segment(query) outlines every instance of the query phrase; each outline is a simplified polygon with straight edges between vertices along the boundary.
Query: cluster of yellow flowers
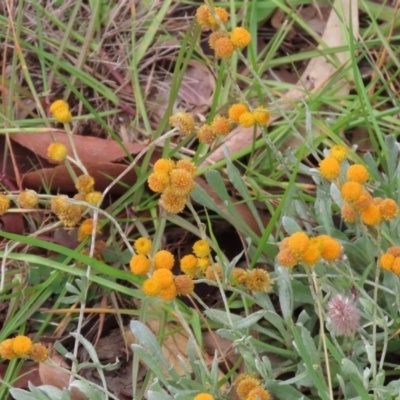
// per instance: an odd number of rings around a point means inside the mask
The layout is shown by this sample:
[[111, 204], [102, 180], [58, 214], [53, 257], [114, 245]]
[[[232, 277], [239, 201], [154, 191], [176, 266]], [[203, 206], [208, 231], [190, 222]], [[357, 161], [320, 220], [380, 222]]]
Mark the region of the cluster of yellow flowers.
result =
[[260, 379], [259, 379], [248, 374], [240, 374], [234, 382], [234, 386], [237, 394], [240, 400], [270, 400], [270, 394], [267, 390], [262, 388]]
[[158, 159], [154, 165], [153, 172], [149, 177], [147, 181], [150, 189], [157, 193], [161, 193], [160, 204], [168, 213], [179, 213], [183, 211], [186, 203], [187, 197], [195, 188], [194, 177], [196, 173], [197, 169], [194, 163], [185, 159], [180, 160], [176, 163], [170, 159]]
[[[26, 209], [35, 208], [38, 204], [39, 198], [37, 192], [33, 190], [27, 189], [19, 194], [17, 198], [17, 204], [22, 208], [28, 208]], [[0, 216], [4, 215], [9, 209], [11, 204], [10, 199], [6, 194], [0, 194]]]
[[216, 7], [211, 10], [207, 5], [202, 5], [197, 9], [196, 16], [196, 20], [199, 24], [207, 29], [210, 29], [214, 31], [209, 38], [209, 42], [210, 48], [214, 50], [217, 57], [224, 58], [229, 58], [236, 49], [242, 49], [250, 43], [251, 39], [251, 35], [245, 28], [239, 27], [234, 28], [232, 31], [227, 33], [220, 28], [229, 20], [229, 13], [224, 9], [220, 7]]
[[305, 232], [297, 232], [286, 238], [280, 243], [279, 252], [277, 256], [277, 260], [282, 267], [292, 268], [300, 262], [312, 267], [321, 259], [331, 262], [337, 259], [341, 256], [342, 248], [341, 244], [330, 236], [328, 235], [321, 235], [311, 238]]
[[379, 197], [373, 197], [367, 190], [364, 185], [367, 181], [369, 177], [368, 171], [362, 164], [354, 164], [348, 167], [346, 174], [346, 181], [342, 182], [340, 178], [341, 164], [347, 157], [346, 150], [343, 146], [334, 146], [330, 151], [330, 156], [323, 159], [319, 164], [319, 168], [321, 176], [330, 181], [334, 180], [340, 189], [344, 204], [341, 209], [341, 213], [343, 220], [349, 223], [354, 223], [359, 219], [366, 225], [372, 226], [378, 225], [384, 220], [391, 220], [397, 217], [399, 210], [398, 206], [394, 200], [390, 199], [383, 199]]
[[385, 253], [381, 255], [379, 261], [380, 265], [384, 270], [391, 271], [396, 275], [400, 275], [400, 246], [391, 246]]
[[27, 357], [31, 359], [36, 362], [44, 362], [48, 357], [48, 351], [47, 347], [40, 343], [33, 344], [30, 338], [24, 335], [19, 335], [14, 338], [6, 339], [0, 343], [0, 357], [7, 360], [11, 360], [20, 357]]
[[256, 124], [263, 126], [267, 124], [270, 118], [270, 115], [268, 111], [264, 106], [260, 106], [256, 107], [253, 111], [250, 111], [247, 105], [242, 103], [237, 103], [232, 105], [229, 109], [229, 116], [232, 121], [239, 124], [244, 127], [247, 128], [254, 126]]
[[152, 242], [149, 238], [141, 237], [134, 242], [134, 248], [137, 254], [132, 257], [130, 261], [130, 268], [133, 273], [138, 276], [145, 275], [150, 275], [144, 282], [142, 288], [143, 292], [148, 296], [153, 297], [157, 296], [166, 301], [172, 300], [178, 295], [188, 295], [193, 292], [194, 286], [193, 280], [190, 277], [183, 275], [174, 276], [172, 272], [175, 261], [174, 255], [170, 252], [166, 250], [161, 250], [155, 253], [153, 257], [149, 257], [152, 247]]

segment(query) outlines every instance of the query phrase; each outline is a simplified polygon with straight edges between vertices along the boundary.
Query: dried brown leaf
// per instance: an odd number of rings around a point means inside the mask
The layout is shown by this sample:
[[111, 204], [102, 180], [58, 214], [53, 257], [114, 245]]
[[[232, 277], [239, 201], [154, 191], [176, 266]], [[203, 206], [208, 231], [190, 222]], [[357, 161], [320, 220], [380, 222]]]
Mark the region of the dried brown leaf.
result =
[[[12, 384], [13, 388], [27, 389], [29, 381], [36, 386], [40, 386], [42, 383], [38, 371], [38, 366], [29, 362], [26, 362], [19, 372], [19, 376], [17, 380]], [[6, 373], [8, 366], [4, 364], [0, 364], [0, 379], [3, 379]]]

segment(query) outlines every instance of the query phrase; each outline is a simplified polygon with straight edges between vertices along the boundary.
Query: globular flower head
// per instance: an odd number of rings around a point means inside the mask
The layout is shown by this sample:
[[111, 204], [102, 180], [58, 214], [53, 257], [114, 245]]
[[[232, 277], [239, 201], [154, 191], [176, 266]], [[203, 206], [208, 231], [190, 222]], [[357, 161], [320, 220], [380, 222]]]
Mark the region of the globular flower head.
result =
[[354, 303], [353, 300], [340, 294], [330, 297], [332, 298], [328, 301], [327, 308], [327, 313], [333, 329], [337, 335], [351, 336], [358, 329], [360, 325], [360, 317], [359, 312]]
[[224, 24], [228, 21], [229, 13], [224, 9], [220, 7], [215, 7], [213, 10], [218, 17], [221, 22], [217, 21], [213, 15], [210, 9], [207, 5], [202, 5], [197, 9], [196, 14], [196, 20], [198, 24], [210, 29], [217, 29], [220, 27], [220, 23]]
[[380, 224], [382, 220], [382, 216], [378, 205], [370, 204], [369, 206], [364, 209], [361, 213], [361, 218], [365, 225], [371, 225], [371, 226]]
[[153, 264], [155, 269], [165, 269], [172, 270], [175, 261], [174, 256], [172, 253], [166, 250], [160, 250], [154, 255], [153, 260]]
[[355, 223], [357, 218], [357, 217], [353, 209], [348, 203], [344, 203], [341, 209], [341, 215], [344, 221], [348, 223]]
[[309, 242], [311, 243], [310, 244], [300, 255], [300, 260], [305, 264], [309, 266], [312, 266], [316, 264], [319, 260], [321, 256], [321, 254], [320, 249], [318, 244]]
[[196, 256], [197, 257], [205, 257], [209, 255], [211, 251], [210, 247], [206, 240], [202, 239], [195, 242], [192, 248], [194, 253]]
[[142, 289], [145, 294], [150, 297], [154, 297], [159, 295], [162, 289], [159, 281], [153, 278], [149, 278], [145, 280], [143, 284]]
[[197, 168], [195, 164], [191, 161], [187, 159], [181, 159], [183, 160], [179, 160], [176, 164], [176, 168], [179, 169], [184, 170], [188, 172], [193, 176], [196, 174], [197, 170]]
[[2, 194], [0, 194], [0, 216], [1, 216], [7, 212], [10, 206], [10, 200], [6, 195]]
[[174, 169], [170, 174], [170, 189], [177, 194], [184, 196], [188, 195], [195, 187], [192, 174], [186, 170], [180, 169]]
[[254, 109], [253, 114], [255, 120], [258, 125], [262, 126], [267, 125], [270, 119], [270, 114], [267, 109], [263, 106], [259, 106]]
[[57, 195], [51, 199], [51, 211], [57, 215], [61, 214], [67, 211], [71, 204], [69, 199], [67, 196], [63, 195]]
[[174, 281], [175, 286], [177, 290], [178, 295], [182, 295], [186, 296], [191, 294], [194, 290], [194, 283], [191, 277], [187, 275], [177, 275], [179, 276], [175, 276]]
[[168, 188], [162, 193], [162, 194], [160, 198], [160, 204], [167, 212], [175, 214], [179, 213], [183, 211], [186, 203], [186, 197], [187, 196], [176, 193], [177, 192]]
[[170, 301], [174, 299], [178, 294], [177, 289], [174, 283], [173, 283], [167, 287], [162, 289], [159, 295], [160, 298], [165, 301]]
[[379, 261], [381, 268], [385, 270], [391, 270], [395, 260], [395, 256], [392, 256], [394, 255], [388, 253], [384, 253], [380, 258]]
[[246, 399], [247, 400], [268, 400], [270, 399], [270, 395], [268, 391], [267, 390], [260, 387], [256, 388], [255, 388], [250, 391]]
[[223, 272], [222, 268], [220, 264], [215, 263], [215, 264], [209, 266], [206, 271], [205, 275], [207, 279], [214, 281], [217, 281], [217, 276], [220, 282], [221, 281], [223, 277]]
[[34, 361], [40, 363], [46, 361], [48, 357], [49, 352], [46, 346], [40, 343], [37, 343], [33, 344], [31, 349], [29, 353], [29, 357]]
[[152, 278], [157, 280], [160, 284], [161, 285], [161, 289], [165, 289], [172, 285], [174, 276], [171, 270], [165, 268], [161, 268], [156, 270], [155, 270], [152, 276]]
[[350, 181], [345, 183], [341, 186], [341, 191], [342, 197], [345, 201], [352, 202], [356, 201], [360, 196], [362, 192], [362, 186], [358, 182]]
[[255, 268], [247, 273], [245, 281], [245, 285], [247, 289], [251, 291], [268, 292], [271, 288], [271, 280], [270, 276], [268, 272], [260, 268]]
[[209, 45], [211, 49], [215, 51], [215, 47], [217, 40], [219, 40], [221, 38], [227, 38], [227, 36], [224, 32], [218, 31], [211, 33], [211, 35], [209, 37]]
[[338, 145], [334, 145], [330, 150], [330, 156], [338, 161], [339, 163], [343, 161], [347, 158], [347, 150], [345, 146]]
[[393, 255], [395, 257], [400, 257], [400, 246], [392, 246], [387, 249], [387, 253]]
[[235, 27], [230, 34], [230, 39], [235, 47], [239, 48], [241, 49], [245, 47], [249, 44], [251, 40], [251, 36], [247, 29], [246, 29], [242, 27]]
[[79, 205], [74, 204], [70, 204], [66, 211], [58, 214], [57, 215], [59, 219], [63, 224], [66, 227], [75, 227], [80, 221], [82, 217], [82, 207]]
[[352, 181], [357, 182], [360, 184], [364, 184], [368, 179], [369, 174], [367, 170], [363, 165], [359, 164], [354, 164], [349, 167], [346, 173], [346, 177], [348, 181]]
[[321, 235], [319, 237], [321, 241], [321, 255], [323, 259], [329, 262], [336, 260], [340, 257], [342, 251], [342, 247], [340, 243], [339, 242], [328, 235]]
[[71, 112], [70, 112], [68, 103], [63, 100], [56, 100], [51, 104], [49, 108], [50, 112], [57, 121], [57, 122], [64, 123], [68, 123], [71, 121], [72, 117]]
[[242, 103], [236, 103], [231, 106], [228, 111], [229, 117], [233, 122], [238, 123], [239, 123], [240, 118], [244, 113], [249, 111], [247, 105]]
[[13, 347], [13, 340], [15, 339], [5, 339], [7, 340], [3, 340], [0, 344], [0, 357], [6, 360], [10, 360], [15, 359], [18, 355], [14, 352]]
[[308, 236], [305, 232], [296, 232], [289, 237], [288, 243], [288, 247], [291, 252], [296, 255], [300, 255], [302, 253], [308, 248], [310, 244], [310, 240]]
[[146, 255], [148, 255], [151, 251], [152, 246], [152, 242], [149, 238], [143, 237], [139, 237], [141, 238], [136, 239], [134, 243], [134, 248], [137, 254]]
[[256, 120], [254, 114], [251, 112], [245, 112], [240, 116], [239, 121], [239, 123], [242, 127], [247, 128], [254, 126], [254, 125], [256, 122]]
[[162, 172], [169, 174], [175, 167], [175, 162], [173, 161], [174, 160], [161, 158], [155, 162], [153, 169], [155, 173]]
[[95, 191], [85, 194], [85, 201], [89, 204], [93, 206], [99, 206], [99, 203], [102, 197], [102, 193], [98, 191]]
[[280, 250], [277, 256], [277, 260], [280, 265], [287, 268], [293, 268], [298, 262], [298, 258], [291, 250], [287, 248], [287, 249]]
[[210, 265], [211, 264], [210, 259], [207, 255], [206, 257], [203, 257], [197, 258], [197, 266], [200, 270], [204, 275], [207, 269]]
[[79, 192], [88, 193], [92, 192], [94, 188], [95, 182], [94, 178], [92, 176], [84, 174], [85, 175], [80, 175], [77, 179], [75, 183], [76, 188]]
[[12, 349], [14, 353], [18, 356], [24, 356], [28, 355], [32, 348], [32, 342], [30, 338], [24, 335], [18, 335], [13, 339], [12, 344]]
[[180, 268], [182, 272], [192, 278], [195, 276], [198, 264], [198, 260], [194, 255], [190, 254], [181, 258], [180, 263]]
[[237, 267], [234, 267], [231, 274], [231, 281], [235, 282], [233, 283], [243, 284], [247, 281], [246, 280], [248, 273], [245, 269]]
[[235, 48], [232, 42], [229, 37], [221, 37], [215, 41], [214, 46], [214, 50], [217, 57], [222, 58], [229, 58], [233, 53], [235, 49]]
[[399, 213], [399, 208], [397, 204], [394, 200], [390, 199], [384, 199], [378, 206], [383, 219], [386, 220], [391, 220], [395, 218], [396, 218]]
[[218, 115], [217, 116], [216, 115], [211, 123], [211, 128], [216, 136], [222, 136], [226, 135], [230, 132], [231, 128], [229, 120], [225, 117]]
[[370, 205], [372, 201], [373, 200], [371, 195], [365, 190], [363, 190], [359, 197], [352, 203], [352, 205], [355, 211], [360, 212], [362, 211]]
[[133, 274], [138, 275], [143, 275], [147, 274], [150, 270], [151, 266], [151, 263], [147, 256], [142, 254], [136, 254], [131, 258], [130, 263], [130, 268]]
[[214, 400], [214, 397], [212, 395], [205, 393], [201, 393], [195, 396], [194, 400]]
[[193, 117], [188, 113], [186, 112], [177, 112], [170, 117], [169, 122], [172, 126], [180, 130], [183, 134], [188, 135], [194, 130], [195, 124]]
[[322, 160], [319, 164], [319, 168], [321, 176], [326, 179], [330, 181], [331, 181], [340, 175], [340, 164], [335, 158], [331, 157], [326, 157], [326, 158]]
[[26, 189], [19, 194], [17, 200], [18, 205], [22, 208], [27, 208], [27, 209], [36, 207], [38, 203], [39, 198], [37, 192], [33, 190]]
[[196, 135], [200, 143], [208, 144], [212, 144], [215, 140], [216, 139], [216, 135], [210, 125], [204, 124], [197, 130]]
[[54, 142], [49, 145], [49, 146], [47, 150], [47, 155], [50, 160], [58, 162], [61, 162], [65, 160], [68, 154], [68, 150], [66, 146], [62, 143], [58, 142]]
[[164, 191], [168, 186], [170, 182], [169, 174], [168, 174], [164, 172], [152, 172], [148, 178], [147, 182], [151, 190], [156, 193], [160, 193]]
[[94, 227], [96, 233], [100, 232], [100, 226], [98, 222], [97, 221], [95, 229], [92, 217], [82, 222], [78, 230], [78, 241], [81, 242], [92, 235], [93, 229]]
[[261, 383], [260, 380], [247, 374], [240, 374], [235, 381], [234, 384], [237, 394], [238, 395], [240, 399], [246, 399], [251, 391], [259, 387]]

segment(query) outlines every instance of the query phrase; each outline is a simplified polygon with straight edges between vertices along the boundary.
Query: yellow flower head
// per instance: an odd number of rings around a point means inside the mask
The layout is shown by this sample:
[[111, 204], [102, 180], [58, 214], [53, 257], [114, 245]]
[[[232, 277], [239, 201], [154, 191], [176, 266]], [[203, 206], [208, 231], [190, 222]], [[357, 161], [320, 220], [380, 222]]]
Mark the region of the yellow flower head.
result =
[[357, 182], [360, 184], [364, 184], [368, 179], [369, 175], [367, 170], [363, 165], [359, 164], [355, 164], [351, 166], [350, 166], [347, 171], [346, 173], [346, 177], [348, 181], [352, 181]]
[[37, 344], [33, 344], [31, 349], [29, 353], [29, 357], [34, 361], [40, 363], [46, 361], [48, 357], [48, 350], [46, 346], [40, 343], [35, 343]]
[[185, 196], [189, 194], [195, 187], [192, 174], [189, 172], [182, 169], [174, 169], [170, 174], [170, 190], [179, 195]]
[[319, 237], [321, 240], [321, 255], [323, 259], [329, 262], [333, 261], [339, 258], [342, 252], [342, 248], [341, 244], [330, 236], [328, 235], [320, 235]]
[[[93, 219], [91, 218], [82, 222], [79, 228], [78, 233], [78, 241], [81, 242], [92, 235], [93, 227]], [[100, 232], [100, 226], [98, 222], [97, 223], [95, 229], [96, 233]]]
[[176, 168], [184, 170], [188, 172], [193, 176], [196, 174], [197, 170], [197, 168], [195, 164], [191, 161], [187, 159], [181, 159], [183, 160], [179, 160], [176, 164]]
[[288, 247], [291, 252], [296, 255], [300, 255], [302, 253], [308, 248], [310, 244], [310, 240], [306, 233], [302, 232], [296, 232], [289, 237], [288, 243]]
[[340, 172], [340, 165], [338, 161], [335, 158], [331, 157], [326, 157], [326, 158], [322, 160], [319, 164], [319, 168], [321, 176], [326, 179], [330, 181], [334, 179], [339, 176]]
[[280, 251], [279, 252], [277, 256], [277, 260], [280, 265], [287, 268], [292, 268], [296, 265], [298, 261], [298, 257], [289, 249], [284, 249]]
[[231, 128], [229, 120], [225, 117], [218, 115], [216, 116], [215, 116], [211, 124], [211, 127], [213, 131], [216, 136], [222, 136], [226, 135], [230, 132]]
[[214, 265], [210, 265], [207, 269], [205, 275], [206, 278], [213, 281], [217, 281], [217, 276], [219, 279], [219, 281], [221, 281], [223, 277], [223, 272], [222, 268], [220, 264], [215, 263]]
[[247, 276], [248, 273], [247, 272], [245, 269], [237, 267], [234, 267], [231, 274], [231, 281], [235, 282], [233, 283], [243, 284], [245, 283]]
[[367, 191], [363, 190], [359, 197], [354, 201], [352, 205], [353, 205], [355, 211], [360, 212], [364, 210], [367, 206], [371, 204], [372, 200], [373, 200], [372, 197]]
[[57, 162], [61, 162], [65, 160], [67, 156], [68, 152], [68, 150], [66, 146], [62, 143], [56, 142], [52, 142], [49, 146], [47, 150], [47, 155], [49, 159]]
[[309, 266], [312, 266], [316, 264], [319, 260], [321, 256], [321, 255], [318, 244], [314, 243], [310, 243], [306, 250], [303, 251], [300, 255], [300, 260], [305, 264]]
[[400, 246], [393, 246], [389, 248], [388, 247], [387, 253], [393, 255], [395, 257], [400, 257]]
[[211, 33], [211, 35], [209, 37], [209, 45], [212, 50], [215, 50], [215, 45], [218, 39], [219, 40], [221, 38], [226, 38], [227, 36], [224, 32], [218, 31]]
[[160, 298], [165, 301], [170, 301], [174, 299], [178, 294], [177, 289], [174, 284], [173, 282], [172, 284], [165, 288], [161, 290], [160, 294], [159, 295]]
[[174, 278], [174, 283], [177, 290], [178, 295], [182, 295], [186, 296], [191, 294], [194, 290], [194, 283], [191, 277], [187, 275], [179, 275]]
[[242, 127], [247, 128], [252, 127], [256, 122], [254, 114], [251, 112], [245, 112], [240, 116], [239, 121], [239, 123]]
[[209, 255], [211, 251], [210, 247], [206, 240], [202, 239], [195, 242], [192, 248], [195, 255], [200, 258], [205, 257]]
[[134, 248], [137, 254], [146, 255], [148, 255], [151, 251], [152, 246], [152, 242], [149, 238], [143, 237], [141, 237], [134, 241]]
[[132, 257], [130, 261], [130, 268], [133, 274], [138, 275], [143, 275], [147, 274], [150, 270], [151, 266], [151, 263], [147, 256], [142, 254], [137, 254]]
[[76, 188], [79, 192], [88, 193], [92, 192], [94, 189], [95, 181], [93, 177], [89, 175], [83, 174], [85, 175], [80, 175], [77, 179], [75, 183]]
[[186, 196], [177, 193], [173, 190], [167, 188], [162, 194], [160, 198], [160, 204], [167, 212], [175, 214], [179, 213], [183, 211], [186, 203]]
[[399, 208], [397, 204], [394, 200], [390, 199], [384, 199], [378, 206], [383, 219], [386, 220], [391, 220], [395, 218], [396, 218], [399, 213]]
[[242, 374], [238, 376], [239, 377], [235, 380], [234, 384], [237, 393], [240, 399], [246, 399], [250, 392], [254, 389], [258, 388], [261, 384], [260, 380], [249, 375], [245, 374]]
[[215, 140], [216, 139], [216, 135], [210, 125], [203, 124], [198, 130], [197, 129], [196, 136], [200, 143], [208, 144], [212, 144]]
[[395, 258], [392, 254], [386, 253], [385, 253], [380, 257], [379, 261], [381, 268], [385, 270], [391, 270], [392, 267], [394, 263]]
[[183, 112], [177, 112], [170, 117], [169, 122], [171, 126], [180, 130], [183, 134], [188, 135], [193, 131], [195, 127], [195, 123], [193, 118], [189, 113]]
[[80, 221], [82, 217], [82, 210], [81, 206], [73, 204], [71, 204], [67, 209], [66, 211], [56, 215], [58, 216], [58, 217], [65, 227], [75, 227]]
[[181, 258], [180, 263], [180, 268], [182, 272], [190, 277], [194, 277], [195, 276], [198, 264], [198, 260], [194, 255], [190, 254]]
[[369, 206], [364, 209], [361, 213], [361, 218], [363, 222], [367, 225], [376, 225], [380, 224], [382, 220], [382, 216], [378, 206], [373, 204], [370, 204]]
[[162, 172], [169, 174], [175, 167], [175, 163], [173, 160], [169, 159], [165, 159], [161, 158], [155, 162], [153, 169], [155, 173]]
[[194, 399], [195, 400], [214, 400], [214, 397], [212, 395], [205, 393], [201, 393], [197, 395]]
[[161, 289], [165, 289], [172, 285], [173, 285], [173, 280], [174, 276], [172, 272], [168, 269], [162, 268], [154, 271], [152, 278], [156, 280], [160, 283]]
[[362, 186], [358, 182], [350, 181], [351, 182], [347, 182], [342, 185], [341, 190], [342, 197], [345, 201], [352, 202], [356, 201], [360, 196], [362, 192]]
[[87, 193], [85, 196], [85, 201], [89, 204], [93, 206], [98, 206], [100, 201], [102, 197], [102, 193], [98, 191], [92, 191], [94, 192]]
[[245, 281], [245, 285], [247, 289], [251, 291], [264, 292], [268, 292], [271, 288], [271, 280], [270, 276], [268, 272], [260, 268], [255, 268], [248, 272]]
[[[196, 14], [196, 20], [198, 24], [206, 27], [210, 29], [218, 29], [220, 26], [220, 22], [215, 19], [210, 9], [207, 5], [202, 5], [197, 9]], [[218, 17], [222, 24], [224, 24], [228, 21], [229, 13], [224, 9], [220, 7], [215, 7], [213, 10]]]
[[230, 39], [235, 47], [239, 48], [241, 49], [245, 47], [249, 44], [251, 40], [251, 36], [250, 34], [245, 28], [241, 27], [235, 27], [230, 34]]
[[36, 207], [38, 203], [39, 198], [37, 192], [33, 190], [26, 189], [18, 195], [17, 201], [18, 205], [22, 208], [26, 208], [27, 209]]
[[10, 200], [6, 195], [2, 194], [0, 194], [0, 216], [1, 216], [7, 212], [10, 206]]
[[343, 161], [347, 158], [347, 150], [345, 146], [338, 145], [334, 145], [330, 150], [330, 156], [338, 161], [339, 163]]
[[267, 125], [270, 119], [270, 114], [267, 109], [263, 106], [259, 106], [253, 110], [253, 115], [257, 124], [262, 126]]
[[215, 41], [214, 48], [215, 53], [217, 57], [222, 58], [229, 58], [233, 53], [235, 49], [235, 48], [230, 38], [226, 37], [221, 37]]
[[72, 117], [71, 112], [70, 112], [68, 103], [63, 100], [56, 100], [51, 104], [49, 108], [50, 112], [57, 121], [57, 122], [64, 123], [68, 123], [71, 121]]
[[57, 215], [67, 212], [68, 209], [71, 205], [70, 201], [68, 197], [64, 195], [57, 195], [51, 199], [51, 211]]
[[270, 399], [270, 395], [268, 391], [262, 388], [258, 387], [259, 388], [255, 388], [250, 391], [246, 399], [247, 400], [268, 400]]
[[393, 264], [391, 268], [392, 272], [396, 274], [396, 275], [400, 275], [400, 257], [395, 257]]
[[197, 258], [197, 266], [204, 275], [207, 269], [210, 265], [210, 259], [207, 255], [206, 257], [203, 257]]
[[160, 193], [164, 191], [168, 186], [170, 182], [169, 174], [168, 173], [159, 171], [161, 172], [153, 172], [148, 178], [147, 182], [151, 190], [156, 193]]
[[228, 113], [231, 120], [236, 123], [239, 123], [240, 118], [244, 113], [249, 111], [247, 105], [246, 105], [242, 103], [235, 103], [237, 104], [233, 104], [229, 109]]
[[150, 297], [154, 297], [159, 295], [162, 289], [160, 284], [159, 281], [153, 278], [149, 278], [145, 280], [143, 284], [142, 289], [144, 293], [145, 294]]
[[355, 223], [356, 221], [356, 215], [352, 207], [347, 203], [344, 203], [341, 209], [341, 215], [344, 221], [348, 223]]
[[14, 353], [18, 356], [24, 356], [28, 355], [32, 348], [32, 342], [30, 338], [24, 335], [18, 335], [13, 339], [12, 344], [12, 349]]
[[174, 255], [170, 252], [166, 250], [160, 250], [154, 255], [153, 260], [153, 264], [155, 269], [165, 269], [172, 270], [172, 269], [174, 265]]
[[6, 339], [0, 343], [0, 357], [6, 360], [11, 360], [16, 358], [17, 356], [13, 349], [13, 343], [14, 339]]

